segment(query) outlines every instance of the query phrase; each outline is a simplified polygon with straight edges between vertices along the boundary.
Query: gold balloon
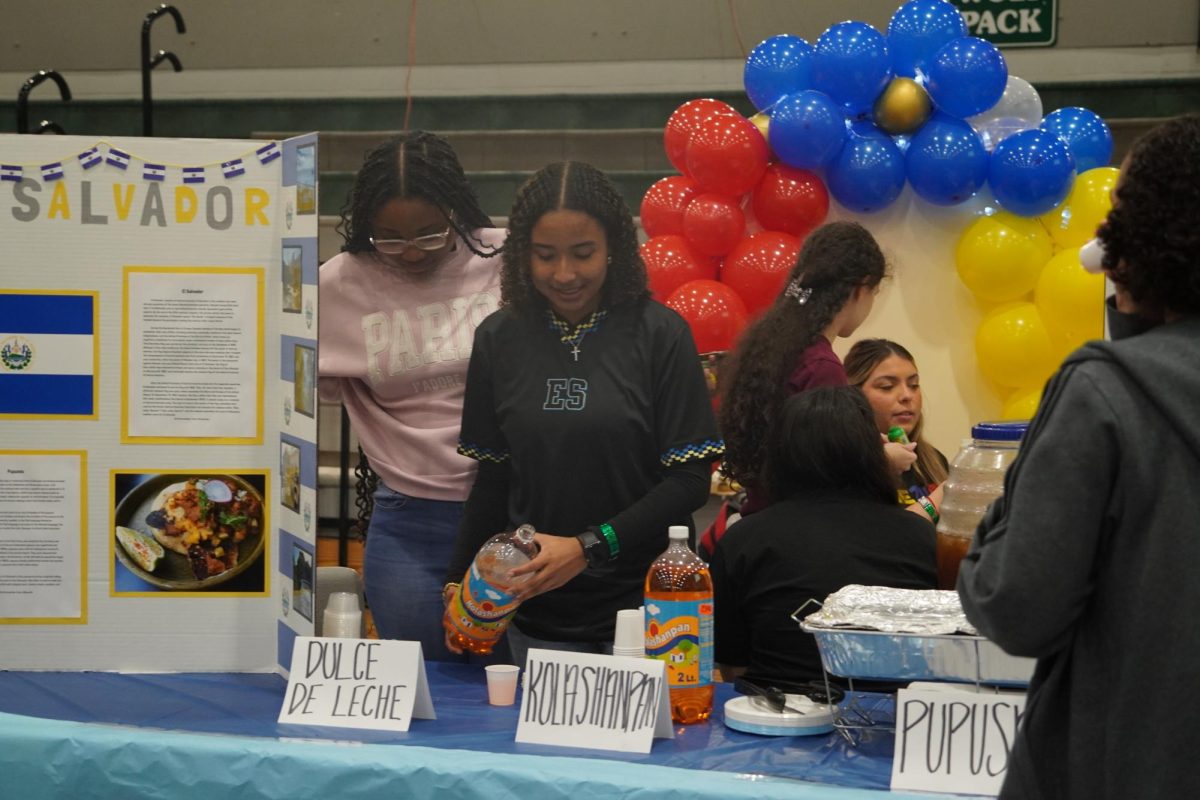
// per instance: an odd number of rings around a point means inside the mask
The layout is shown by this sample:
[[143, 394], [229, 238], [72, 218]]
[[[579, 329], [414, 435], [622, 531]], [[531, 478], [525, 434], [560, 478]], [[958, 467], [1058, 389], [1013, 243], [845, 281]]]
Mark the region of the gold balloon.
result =
[[764, 140], [769, 142], [769, 132], [770, 118], [768, 114], [764, 112], [759, 112], [750, 117], [749, 121], [754, 124], [762, 136]]
[[932, 106], [929, 95], [917, 82], [909, 78], [897, 77], [892, 80], [876, 100], [874, 107], [874, 120], [877, 126], [889, 134], [908, 134], [916, 131], [930, 117]]

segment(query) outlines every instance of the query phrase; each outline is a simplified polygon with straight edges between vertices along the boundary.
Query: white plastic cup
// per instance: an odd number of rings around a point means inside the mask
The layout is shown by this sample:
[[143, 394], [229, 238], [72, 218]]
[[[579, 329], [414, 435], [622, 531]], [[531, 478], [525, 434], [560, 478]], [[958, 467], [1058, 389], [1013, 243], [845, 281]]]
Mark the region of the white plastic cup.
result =
[[644, 622], [644, 615], [642, 609], [625, 609], [618, 611], [615, 624], [614, 643], [614, 655], [619, 650], [623, 655], [632, 650], [644, 650], [645, 637]]
[[506, 706], [513, 705], [515, 701], [518, 674], [520, 669], [517, 665], [489, 665], [484, 668], [486, 672], [489, 704], [500, 706]]
[[639, 658], [645, 658], [645, 652], [644, 647], [630, 648], [623, 648], [614, 646], [612, 655]]
[[359, 638], [361, 633], [362, 618], [357, 596], [353, 593], [347, 592], [333, 592], [328, 597], [322, 620], [322, 636], [333, 638]]

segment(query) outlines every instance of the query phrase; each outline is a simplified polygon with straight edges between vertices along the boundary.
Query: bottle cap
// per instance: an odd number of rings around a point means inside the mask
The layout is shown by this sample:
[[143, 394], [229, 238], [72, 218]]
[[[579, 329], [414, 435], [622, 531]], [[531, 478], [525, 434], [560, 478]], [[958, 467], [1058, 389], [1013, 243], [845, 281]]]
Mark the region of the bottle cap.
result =
[[689, 536], [689, 530], [687, 526], [680, 526], [670, 526], [668, 530], [668, 535], [670, 540], [687, 540]]
[[1028, 429], [1029, 420], [1021, 421], [997, 421], [981, 422], [972, 427], [972, 436], [975, 440], [998, 441], [1020, 441]]

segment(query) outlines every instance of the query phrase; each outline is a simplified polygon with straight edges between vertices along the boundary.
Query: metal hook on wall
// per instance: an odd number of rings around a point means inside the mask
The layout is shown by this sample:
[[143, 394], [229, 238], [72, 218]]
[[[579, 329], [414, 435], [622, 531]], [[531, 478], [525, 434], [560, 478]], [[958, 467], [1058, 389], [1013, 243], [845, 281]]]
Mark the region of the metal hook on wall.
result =
[[[19, 91], [17, 101], [17, 133], [30, 133], [28, 122], [28, 98], [33, 89], [47, 80], [51, 80], [58, 86], [62, 101], [70, 101], [72, 97], [69, 87], [65, 80], [56, 70], [41, 70], [31, 76], [24, 82]], [[55, 123], [43, 121], [37, 133], [40, 133], [49, 127], [56, 128], [58, 133], [63, 133], [62, 128]]]
[[151, 90], [151, 71], [165, 60], [171, 64], [175, 72], [180, 72], [184, 68], [175, 53], [160, 49], [152, 58], [150, 50], [150, 33], [153, 23], [164, 14], [168, 14], [174, 19], [177, 33], [182, 34], [186, 32], [186, 26], [181, 14], [174, 6], [163, 4], [147, 14], [143, 22], [141, 34], [141, 57], [143, 136], [153, 136], [153, 108]]

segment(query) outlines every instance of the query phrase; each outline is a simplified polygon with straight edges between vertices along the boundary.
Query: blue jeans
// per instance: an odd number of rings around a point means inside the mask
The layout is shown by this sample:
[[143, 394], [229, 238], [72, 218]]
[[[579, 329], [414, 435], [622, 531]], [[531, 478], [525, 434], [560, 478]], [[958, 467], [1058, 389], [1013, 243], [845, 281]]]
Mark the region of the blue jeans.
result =
[[442, 590], [445, 570], [450, 561], [464, 504], [460, 502], [421, 499], [399, 493], [380, 483], [375, 493], [364, 558], [364, 585], [367, 602], [380, 637], [421, 642], [424, 659], [436, 661], [499, 663], [509, 658], [506, 648], [499, 646], [492, 655], [483, 660], [452, 654], [444, 645]]
[[524, 669], [526, 664], [528, 649], [544, 649], [561, 651], [612, 655], [612, 642], [561, 642], [539, 639], [525, 634], [519, 630], [515, 624], [510, 624], [506, 633], [506, 638], [513, 657], [512, 663]]

